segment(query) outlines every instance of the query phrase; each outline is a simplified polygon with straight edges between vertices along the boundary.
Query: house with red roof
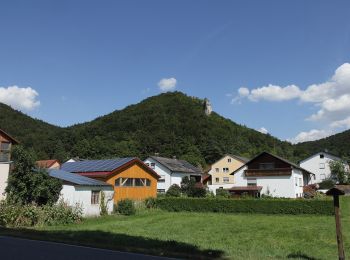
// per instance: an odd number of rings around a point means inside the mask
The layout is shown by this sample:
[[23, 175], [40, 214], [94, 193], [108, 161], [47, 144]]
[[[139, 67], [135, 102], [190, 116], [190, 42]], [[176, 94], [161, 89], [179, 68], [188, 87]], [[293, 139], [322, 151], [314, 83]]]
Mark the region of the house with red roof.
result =
[[120, 158], [104, 160], [87, 160], [62, 163], [61, 170], [77, 174], [97, 180], [105, 182], [113, 186], [114, 188], [114, 204], [123, 199], [142, 200], [151, 197], [156, 197], [157, 193], [157, 182], [160, 177], [156, 172], [139, 159], [134, 157], [130, 157], [126, 158]]
[[54, 159], [49, 159], [51, 160], [42, 160], [36, 161], [36, 164], [38, 168], [51, 169], [58, 169], [60, 168], [60, 164], [58, 160]]

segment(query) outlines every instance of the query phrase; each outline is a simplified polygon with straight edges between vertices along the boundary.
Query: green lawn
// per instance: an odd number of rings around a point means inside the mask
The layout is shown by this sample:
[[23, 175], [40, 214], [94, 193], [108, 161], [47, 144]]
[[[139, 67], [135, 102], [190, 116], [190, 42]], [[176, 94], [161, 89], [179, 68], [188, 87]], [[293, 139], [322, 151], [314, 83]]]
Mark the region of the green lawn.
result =
[[[9, 234], [49, 240], [62, 241], [79, 244], [160, 255], [174, 256], [191, 258], [246, 259], [337, 259], [337, 250], [334, 216], [319, 216], [303, 215], [299, 216], [287, 215], [220, 214], [216, 213], [172, 213], [154, 210], [152, 211], [143, 211], [134, 216], [109, 216], [101, 218], [87, 219], [80, 224], [63, 226], [48, 227], [32, 230], [8, 230], [0, 229], [0, 234]], [[346, 251], [350, 246], [350, 199], [342, 200], [342, 220]], [[346, 253], [350, 254], [350, 250]]]

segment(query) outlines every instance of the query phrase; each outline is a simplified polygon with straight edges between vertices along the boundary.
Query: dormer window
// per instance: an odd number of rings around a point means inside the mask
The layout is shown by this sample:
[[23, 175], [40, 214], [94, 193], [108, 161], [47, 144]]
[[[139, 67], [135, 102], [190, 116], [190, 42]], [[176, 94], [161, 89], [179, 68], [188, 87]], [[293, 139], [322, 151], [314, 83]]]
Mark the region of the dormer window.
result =
[[324, 154], [320, 154], [320, 159], [323, 159], [324, 158]]
[[0, 148], [0, 150], [3, 151], [10, 151], [10, 149], [11, 143], [9, 142], [1, 142], [0, 145], [1, 143]]

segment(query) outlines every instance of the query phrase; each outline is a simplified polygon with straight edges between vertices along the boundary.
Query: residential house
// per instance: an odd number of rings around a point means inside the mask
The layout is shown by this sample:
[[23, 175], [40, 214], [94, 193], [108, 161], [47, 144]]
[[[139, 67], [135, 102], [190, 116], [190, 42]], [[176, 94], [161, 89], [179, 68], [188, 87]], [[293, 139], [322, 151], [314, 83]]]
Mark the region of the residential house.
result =
[[235, 182], [235, 176], [230, 174], [239, 168], [246, 163], [248, 159], [243, 157], [234, 155], [227, 154], [211, 165], [210, 169], [206, 172], [209, 174], [205, 176], [208, 177], [202, 181], [206, 182], [208, 188], [215, 194], [217, 189], [222, 188], [230, 188]]
[[59, 179], [63, 182], [62, 189], [60, 193], [59, 201], [63, 200], [66, 204], [73, 207], [79, 205], [82, 210], [83, 216], [100, 216], [101, 207], [102, 199], [101, 201], [102, 193], [104, 193], [104, 204], [109, 214], [113, 211], [113, 198], [114, 192], [113, 185], [97, 180], [90, 178], [85, 177], [77, 174], [66, 172], [62, 170], [56, 169], [49, 169], [49, 176]]
[[158, 192], [163, 193], [167, 191], [171, 185], [175, 184], [180, 185], [183, 178], [186, 177], [192, 178], [196, 180], [196, 182], [201, 182], [202, 175], [202, 171], [188, 162], [184, 160], [180, 160], [175, 158], [168, 158], [156, 156], [151, 156], [144, 161], [146, 165], [156, 172], [160, 177], [159, 181], [158, 179], [157, 190]]
[[276, 197], [294, 198], [303, 197], [303, 186], [308, 184], [310, 182], [310, 178], [313, 174], [307, 170], [287, 160], [267, 152], [262, 152], [232, 173], [235, 177], [235, 184], [228, 190], [233, 194], [238, 194], [247, 193], [259, 196], [260, 194], [264, 194]]
[[5, 191], [12, 162], [11, 159], [11, 150], [12, 146], [18, 144], [18, 141], [12, 137], [4, 131], [0, 129], [0, 200], [2, 200], [6, 198]]
[[42, 160], [36, 161], [36, 163], [37, 167], [41, 168], [50, 169], [58, 169], [60, 168], [60, 164], [58, 160], [54, 159], [49, 159], [51, 160]]
[[[315, 174], [311, 180], [311, 184], [323, 182], [322, 181], [331, 177], [331, 174], [330, 163], [336, 161], [343, 161], [338, 157], [330, 153], [326, 152], [319, 152], [299, 162], [299, 165], [303, 168]], [[349, 165], [348, 164], [344, 164], [344, 166], [348, 169], [349, 169]]]
[[158, 174], [153, 170], [145, 165], [140, 159], [133, 157], [128, 158], [123, 158], [104, 160], [88, 160], [73, 162], [67, 162], [61, 165], [61, 170], [78, 174], [87, 177], [102, 181], [114, 186], [114, 204], [123, 199], [142, 200], [149, 197], [156, 197], [157, 191], [157, 181], [159, 178]]

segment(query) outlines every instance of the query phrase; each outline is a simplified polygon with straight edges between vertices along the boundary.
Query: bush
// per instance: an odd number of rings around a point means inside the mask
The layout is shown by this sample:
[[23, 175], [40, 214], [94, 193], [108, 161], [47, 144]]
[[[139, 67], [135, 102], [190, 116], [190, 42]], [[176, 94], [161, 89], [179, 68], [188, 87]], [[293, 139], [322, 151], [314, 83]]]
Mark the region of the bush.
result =
[[63, 203], [59, 203], [58, 205], [40, 207], [35, 205], [25, 205], [13, 204], [2, 202], [0, 204], [0, 226], [9, 227], [27, 227], [48, 225], [52, 225], [67, 224], [79, 222], [82, 218], [82, 212], [81, 208], [77, 206], [73, 208], [68, 206]]
[[156, 198], [150, 197], [145, 199], [145, 204], [146, 208], [150, 208], [149, 209], [157, 207], [156, 206]]
[[186, 198], [163, 198], [161, 199], [157, 199], [156, 204], [158, 208], [168, 211], [178, 212], [182, 211], [197, 212], [210, 212], [233, 213], [251, 213], [274, 214], [305, 214], [328, 215], [333, 215], [333, 208], [331, 200], [305, 200], [283, 199], [262, 199], [264, 200], [256, 199], [230, 199]]
[[335, 183], [334, 181], [330, 179], [325, 179], [327, 180], [323, 180], [320, 184], [319, 182], [319, 189], [330, 189], [334, 187]]
[[179, 185], [175, 184], [174, 184], [170, 186], [166, 193], [166, 196], [171, 197], [180, 197], [181, 195], [181, 189]]
[[117, 203], [116, 210], [119, 214], [126, 215], [134, 215], [136, 213], [136, 209], [133, 201], [129, 199], [125, 199], [123, 200], [122, 200]]
[[227, 198], [231, 197], [231, 196], [228, 190], [224, 189], [217, 189], [216, 192], [216, 197]]

